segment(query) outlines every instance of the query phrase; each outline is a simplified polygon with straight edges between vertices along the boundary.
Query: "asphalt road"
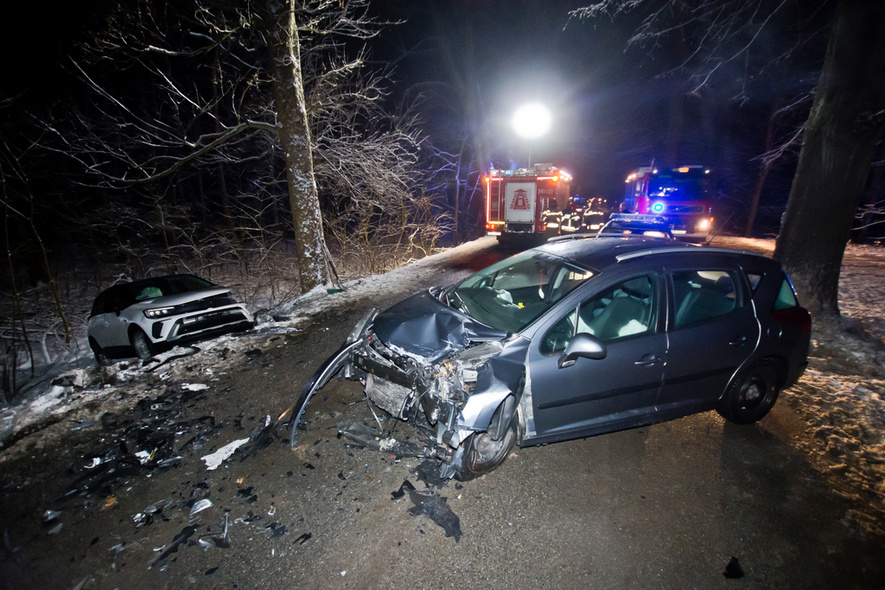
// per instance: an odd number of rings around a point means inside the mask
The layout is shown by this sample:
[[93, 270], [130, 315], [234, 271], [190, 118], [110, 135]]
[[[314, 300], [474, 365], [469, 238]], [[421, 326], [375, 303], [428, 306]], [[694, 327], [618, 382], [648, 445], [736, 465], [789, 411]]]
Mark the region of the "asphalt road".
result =
[[[203, 367], [184, 359], [168, 375], [146, 374], [130, 387], [151, 395], [131, 413], [115, 410], [93, 427], [71, 432], [67, 423], [50, 427], [3, 451], [0, 514], [0, 588], [841, 588], [885, 588], [885, 539], [864, 531], [850, 516], [855, 506], [838, 494], [791, 443], [796, 421], [784, 403], [758, 424], [737, 428], [712, 412], [647, 427], [557, 444], [516, 450], [499, 469], [477, 480], [436, 489], [459, 520], [461, 535], [458, 541], [425, 515], [410, 515], [411, 500], [391, 496], [407, 479], [420, 491], [426, 486], [413, 473], [419, 462], [350, 446], [335, 434], [339, 420], [373, 420], [356, 383], [332, 381], [310, 404], [297, 448], [273, 439], [267, 447], [247, 446], [212, 472], [199, 457], [250, 434], [288, 406], [319, 363], [335, 350], [367, 307], [392, 303], [406, 294], [390, 292], [380, 301], [366, 301], [320, 315], [312, 325], [293, 335], [252, 334], [247, 351], [224, 357], [208, 391], [190, 391], [181, 384], [201, 381]], [[100, 449], [119, 448], [120, 432], [141, 424], [158, 431], [169, 424], [154, 420], [171, 403], [177, 404], [175, 449], [195, 440], [170, 467], [110, 474], [102, 484], [83, 491], [84, 464]], [[446, 283], [505, 254], [494, 246], [437, 273]], [[736, 557], [744, 577], [728, 579], [723, 572]], [[210, 507], [190, 516], [199, 499], [211, 501]], [[410, 285], [415, 291], [435, 279], [425, 277]], [[405, 423], [397, 429], [400, 437], [414, 435]]]

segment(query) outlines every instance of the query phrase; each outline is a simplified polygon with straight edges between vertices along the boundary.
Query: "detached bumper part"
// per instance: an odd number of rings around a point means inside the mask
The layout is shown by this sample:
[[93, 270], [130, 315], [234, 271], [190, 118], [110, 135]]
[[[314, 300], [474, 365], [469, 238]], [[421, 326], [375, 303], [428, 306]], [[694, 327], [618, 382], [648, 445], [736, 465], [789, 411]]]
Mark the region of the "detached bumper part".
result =
[[373, 308], [359, 321], [341, 347], [319, 367], [305, 387], [295, 404], [280, 415], [274, 427], [274, 432], [281, 434], [285, 428], [290, 428], [288, 440], [290, 446], [297, 446], [297, 427], [312, 396], [343, 368], [350, 363], [353, 351], [361, 345], [364, 332], [379, 311]]
[[345, 421], [338, 424], [338, 430], [339, 434], [357, 444], [370, 449], [391, 454], [397, 457], [409, 456], [410, 457], [431, 458], [435, 456], [435, 452], [431, 447], [413, 443], [400, 441], [392, 437], [386, 435], [382, 432], [355, 421]]

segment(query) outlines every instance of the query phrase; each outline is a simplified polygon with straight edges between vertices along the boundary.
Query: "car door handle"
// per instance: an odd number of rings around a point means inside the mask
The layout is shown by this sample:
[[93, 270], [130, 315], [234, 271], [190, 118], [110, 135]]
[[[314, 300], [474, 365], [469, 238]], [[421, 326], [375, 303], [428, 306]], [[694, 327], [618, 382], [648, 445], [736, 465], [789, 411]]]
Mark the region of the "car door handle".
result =
[[633, 362], [637, 366], [652, 366], [662, 361], [662, 358], [651, 353], [643, 355], [640, 360]]
[[746, 345], [749, 341], [747, 337], [743, 336], [742, 336], [738, 338], [738, 339], [730, 341], [728, 345], [742, 347]]

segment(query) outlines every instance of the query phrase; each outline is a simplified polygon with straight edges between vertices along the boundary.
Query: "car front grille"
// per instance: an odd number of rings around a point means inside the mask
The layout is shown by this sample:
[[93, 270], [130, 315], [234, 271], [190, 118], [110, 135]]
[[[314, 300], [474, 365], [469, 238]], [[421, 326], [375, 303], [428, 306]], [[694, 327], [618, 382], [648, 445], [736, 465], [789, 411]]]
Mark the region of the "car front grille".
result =
[[177, 320], [176, 325], [177, 330], [173, 329], [173, 333], [177, 333], [178, 337], [194, 334], [210, 329], [247, 321], [249, 321], [241, 309], [237, 308], [215, 311]]

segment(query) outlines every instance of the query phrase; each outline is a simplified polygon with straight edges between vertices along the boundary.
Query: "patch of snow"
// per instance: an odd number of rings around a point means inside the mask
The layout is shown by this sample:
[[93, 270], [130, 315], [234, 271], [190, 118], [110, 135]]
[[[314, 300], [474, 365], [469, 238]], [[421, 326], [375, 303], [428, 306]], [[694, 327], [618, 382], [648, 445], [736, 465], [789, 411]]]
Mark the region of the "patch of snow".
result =
[[201, 391], [209, 389], [209, 385], [205, 384], [198, 384], [184, 383], [180, 386], [184, 389], [191, 391]]

